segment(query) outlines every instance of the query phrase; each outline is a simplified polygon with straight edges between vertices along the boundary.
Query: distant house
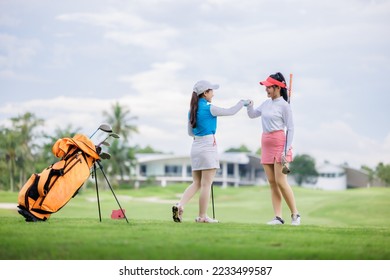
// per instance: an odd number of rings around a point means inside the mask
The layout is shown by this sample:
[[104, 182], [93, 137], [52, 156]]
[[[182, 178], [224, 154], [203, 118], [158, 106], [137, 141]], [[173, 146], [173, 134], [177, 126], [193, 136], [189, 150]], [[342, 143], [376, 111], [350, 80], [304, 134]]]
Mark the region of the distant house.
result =
[[376, 178], [371, 178], [367, 170], [359, 170], [347, 167], [344, 167], [346, 172], [347, 178], [347, 188], [364, 188], [374, 186], [382, 186], [386, 185], [380, 180]]
[[347, 189], [347, 178], [346, 173], [344, 168], [339, 166], [328, 163], [324, 163], [316, 168], [319, 175], [316, 179], [309, 182], [304, 182], [303, 187], [316, 189], [329, 190], [343, 190]]
[[[190, 158], [189, 156], [165, 154], [136, 154], [136, 165], [132, 173], [132, 178], [135, 182], [135, 185], [138, 186], [144, 182], [151, 181], [158, 182], [161, 186], [165, 186], [169, 183], [176, 182], [192, 182], [192, 174]], [[257, 155], [245, 153], [224, 153], [220, 155], [220, 166], [214, 180], [214, 184], [224, 187], [230, 186], [251, 185], [260, 185], [266, 183], [266, 177], [262, 166], [260, 163], [260, 159]]]
[[[192, 173], [190, 159], [189, 155], [183, 155], [161, 154], [151, 153], [153, 154], [136, 154], [136, 164], [131, 173], [131, 178], [135, 185], [137, 187], [144, 183], [149, 182], [157, 183], [164, 187], [170, 183], [180, 182], [188, 183], [192, 182]], [[263, 167], [260, 163], [260, 156], [253, 154], [236, 152], [234, 153], [224, 153], [220, 154], [220, 166], [214, 179], [214, 184], [219, 185], [223, 187], [232, 186], [236, 187], [246, 185], [250, 186], [255, 185], [264, 185], [268, 184], [266, 176]], [[319, 176], [303, 182], [302, 187], [314, 189], [329, 190], [345, 190], [348, 188], [357, 188], [373, 186], [380, 186], [384, 183], [370, 179], [369, 174], [363, 170], [359, 170], [344, 166], [336, 165], [326, 162], [316, 167]], [[296, 185], [293, 173], [287, 177], [290, 185]]]
[[368, 172], [364, 170], [360, 170], [349, 167], [348, 166], [336, 165], [327, 162], [315, 168], [320, 175], [316, 178], [304, 183], [303, 187], [316, 189], [327, 190], [345, 190], [351, 188], [364, 188], [372, 186], [383, 186], [384, 184], [379, 180], [370, 178]]

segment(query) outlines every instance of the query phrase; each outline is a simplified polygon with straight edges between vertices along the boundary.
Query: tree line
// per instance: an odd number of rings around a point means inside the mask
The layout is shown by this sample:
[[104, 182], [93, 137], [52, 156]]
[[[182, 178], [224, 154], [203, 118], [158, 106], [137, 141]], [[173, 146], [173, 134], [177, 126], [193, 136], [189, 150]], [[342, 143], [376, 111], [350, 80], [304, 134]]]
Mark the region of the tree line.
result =
[[[18, 191], [25, 183], [32, 173], [39, 173], [44, 169], [59, 159], [55, 160], [52, 151], [52, 147], [59, 138], [72, 137], [81, 131], [81, 127], [74, 127], [70, 125], [56, 128], [53, 134], [49, 135], [41, 130], [46, 121], [37, 117], [34, 113], [27, 112], [10, 119], [10, 127], [1, 126], [0, 139], [0, 190]], [[128, 140], [133, 134], [138, 132], [137, 128], [132, 122], [137, 118], [131, 115], [130, 109], [118, 103], [113, 103], [111, 107], [110, 111], [103, 111], [102, 114], [103, 121], [109, 123], [112, 127], [113, 131], [121, 136], [110, 144], [109, 151], [111, 159], [105, 163], [106, 173], [114, 180], [119, 177], [123, 179], [125, 175], [129, 174], [131, 166], [134, 162], [136, 152], [143, 151], [137, 146], [131, 148], [128, 144]]]

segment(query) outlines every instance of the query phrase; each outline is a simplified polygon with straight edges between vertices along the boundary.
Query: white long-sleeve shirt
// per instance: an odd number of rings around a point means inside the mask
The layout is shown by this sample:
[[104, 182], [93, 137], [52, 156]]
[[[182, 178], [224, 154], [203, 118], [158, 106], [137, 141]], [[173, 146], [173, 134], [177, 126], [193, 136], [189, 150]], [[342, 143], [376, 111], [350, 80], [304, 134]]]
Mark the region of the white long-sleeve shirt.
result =
[[263, 132], [269, 133], [274, 131], [281, 130], [286, 130], [287, 136], [287, 150], [291, 149], [293, 139], [294, 131], [294, 126], [293, 122], [292, 111], [289, 103], [284, 100], [282, 96], [273, 100], [269, 99], [264, 102], [258, 107], [254, 109], [252, 104], [247, 107], [247, 113], [250, 118], [262, 117], [262, 126]]

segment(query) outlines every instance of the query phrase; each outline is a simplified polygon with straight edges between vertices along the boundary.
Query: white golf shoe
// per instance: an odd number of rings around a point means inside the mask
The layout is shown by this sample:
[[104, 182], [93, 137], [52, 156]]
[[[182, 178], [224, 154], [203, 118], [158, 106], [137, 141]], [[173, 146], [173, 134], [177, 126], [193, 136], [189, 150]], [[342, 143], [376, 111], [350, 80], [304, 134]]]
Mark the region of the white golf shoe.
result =
[[195, 220], [195, 222], [200, 223], [219, 223], [219, 221], [215, 219], [209, 218], [211, 217], [206, 216], [205, 218], [199, 217], [198, 216]]
[[299, 214], [291, 214], [291, 220], [292, 218], [291, 225], [297, 226], [300, 225], [301, 221], [301, 218]]
[[274, 219], [266, 223], [269, 225], [283, 225], [285, 223], [283, 219], [277, 216], [275, 216]]

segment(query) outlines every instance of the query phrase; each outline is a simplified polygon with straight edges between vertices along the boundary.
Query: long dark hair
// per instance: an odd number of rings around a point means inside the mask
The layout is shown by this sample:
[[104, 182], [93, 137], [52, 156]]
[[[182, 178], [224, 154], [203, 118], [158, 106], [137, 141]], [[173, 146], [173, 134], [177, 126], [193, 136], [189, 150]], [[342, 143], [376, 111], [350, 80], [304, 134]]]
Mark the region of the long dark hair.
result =
[[193, 91], [190, 103], [190, 124], [192, 128], [194, 128], [196, 127], [197, 119], [197, 115], [198, 105], [199, 97], [197, 93]]
[[279, 72], [276, 73], [271, 75], [270, 76], [270, 77], [286, 84], [286, 87], [280, 89], [281, 96], [282, 96], [284, 100], [288, 102], [287, 86], [286, 81], [283, 75]]
[[191, 101], [190, 102], [190, 124], [192, 128], [196, 128], [197, 122], [197, 117], [198, 105], [199, 99], [204, 97], [204, 93], [206, 93], [211, 90], [206, 90], [205, 92], [199, 95], [195, 92], [192, 93]]

